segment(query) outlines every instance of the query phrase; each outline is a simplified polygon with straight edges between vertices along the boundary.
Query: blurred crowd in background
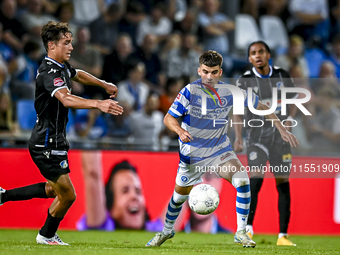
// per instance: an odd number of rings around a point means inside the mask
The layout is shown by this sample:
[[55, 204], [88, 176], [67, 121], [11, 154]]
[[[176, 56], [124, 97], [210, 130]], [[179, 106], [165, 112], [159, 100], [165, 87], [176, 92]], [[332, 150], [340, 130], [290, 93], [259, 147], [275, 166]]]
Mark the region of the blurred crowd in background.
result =
[[[298, 87], [307, 88], [313, 96], [305, 106], [313, 116], [303, 116], [300, 111], [295, 118], [299, 124], [292, 129], [302, 144], [294, 153], [313, 155], [340, 155], [340, 0], [134, 0], [0, 0], [0, 147], [18, 147], [26, 145], [27, 137], [36, 120], [34, 108], [35, 79], [40, 62], [47, 55], [40, 39], [40, 28], [51, 19], [68, 23], [74, 38], [70, 64], [117, 85], [119, 92], [117, 99], [124, 108], [124, 114], [120, 116], [103, 114], [98, 110], [70, 110], [67, 133], [73, 148], [92, 149], [125, 149], [162, 151], [177, 150], [177, 135], [164, 127], [163, 118], [178, 93], [185, 85], [198, 78], [197, 70], [199, 55], [207, 50], [216, 50], [224, 56], [223, 80], [232, 84], [250, 66], [247, 57], [247, 47], [254, 39], [262, 39], [268, 43], [272, 52], [271, 64], [279, 66], [288, 71]], [[109, 97], [99, 88], [73, 82], [72, 93], [83, 97], [103, 99]], [[279, 24], [274, 30], [270, 25]], [[233, 140], [233, 129], [229, 134]]]

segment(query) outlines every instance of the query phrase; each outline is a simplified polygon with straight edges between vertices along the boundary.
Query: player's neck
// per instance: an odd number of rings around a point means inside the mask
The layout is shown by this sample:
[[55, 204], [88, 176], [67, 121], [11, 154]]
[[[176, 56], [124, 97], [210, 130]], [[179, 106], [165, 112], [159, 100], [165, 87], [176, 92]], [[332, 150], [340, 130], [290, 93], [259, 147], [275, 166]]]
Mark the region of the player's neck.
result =
[[57, 62], [63, 65], [64, 63], [64, 61], [62, 61], [59, 59], [53, 54], [47, 54], [47, 57], [52, 59]]
[[270, 66], [268, 65], [266, 65], [262, 67], [255, 67], [256, 71], [261, 75], [265, 76], [269, 75], [270, 71]]

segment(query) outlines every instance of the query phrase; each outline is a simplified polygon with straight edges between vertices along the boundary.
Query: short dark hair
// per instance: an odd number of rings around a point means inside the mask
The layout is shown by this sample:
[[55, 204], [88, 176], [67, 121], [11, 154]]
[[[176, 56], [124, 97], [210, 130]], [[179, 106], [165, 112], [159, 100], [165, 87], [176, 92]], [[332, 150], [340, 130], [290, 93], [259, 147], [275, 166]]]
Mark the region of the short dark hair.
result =
[[111, 172], [108, 180], [105, 186], [106, 204], [107, 209], [110, 210], [112, 209], [114, 202], [114, 194], [112, 188], [112, 184], [111, 184], [115, 175], [120, 171], [123, 170], [129, 170], [137, 174], [136, 169], [126, 160], [123, 161], [119, 163], [114, 166]]
[[255, 41], [251, 43], [248, 47], [247, 54], [248, 52], [248, 58], [250, 55], [250, 50], [251, 46], [253, 46], [255, 44], [262, 44], [265, 48], [268, 53], [271, 54], [271, 51], [269, 47], [264, 41], [260, 40], [256, 41]]
[[222, 67], [223, 59], [222, 55], [215, 51], [211, 50], [209, 50], [202, 54], [199, 59], [199, 64], [201, 65], [203, 64], [209, 67], [212, 67], [217, 66]]
[[41, 36], [46, 51], [48, 51], [48, 43], [51, 42], [51, 41], [56, 43], [61, 39], [62, 35], [66, 35], [64, 34], [69, 33], [73, 36], [73, 35], [69, 28], [67, 23], [51, 21], [50, 21], [42, 27]]

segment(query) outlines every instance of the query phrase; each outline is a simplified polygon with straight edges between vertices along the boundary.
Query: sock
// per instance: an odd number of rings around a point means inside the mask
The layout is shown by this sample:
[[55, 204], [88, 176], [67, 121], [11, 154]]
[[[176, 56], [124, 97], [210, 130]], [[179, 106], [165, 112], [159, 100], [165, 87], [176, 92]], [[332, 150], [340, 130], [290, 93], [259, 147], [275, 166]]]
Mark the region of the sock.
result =
[[287, 233], [279, 233], [278, 238], [280, 238], [284, 236], [287, 236]]
[[251, 225], [246, 225], [246, 231], [250, 233], [252, 235], [254, 235], [253, 226]]
[[48, 215], [44, 225], [39, 232], [40, 234], [41, 235], [47, 238], [50, 238], [54, 236], [59, 226], [59, 225], [63, 218], [56, 218], [51, 215], [48, 209]]
[[233, 175], [232, 179], [232, 183], [235, 188], [236, 188], [237, 194], [236, 203], [237, 225], [237, 231], [244, 230], [246, 229], [246, 225], [249, 212], [250, 202], [251, 198], [250, 191], [249, 179], [247, 173], [245, 172], [238, 172]]
[[247, 225], [253, 225], [253, 222], [257, 205], [258, 198], [258, 194], [262, 186], [263, 182], [263, 178], [258, 178], [254, 177], [256, 178], [250, 178], [250, 182], [251, 198], [250, 209], [248, 219]]
[[279, 194], [278, 203], [279, 216], [280, 222], [280, 233], [287, 233], [290, 216], [291, 212], [290, 211], [290, 187], [289, 182], [285, 182], [278, 185], [277, 184], [277, 189]]
[[181, 211], [183, 203], [188, 199], [188, 195], [184, 195], [178, 194], [175, 190], [169, 203], [166, 215], [163, 231], [164, 234], [167, 235], [171, 233], [174, 227], [175, 222]]
[[46, 183], [37, 183], [32, 185], [26, 186], [19, 188], [8, 190], [3, 194], [2, 195], [2, 199], [1, 197], [2, 202], [14, 201], [27, 200], [34, 198], [48, 198], [46, 194], [45, 187]]

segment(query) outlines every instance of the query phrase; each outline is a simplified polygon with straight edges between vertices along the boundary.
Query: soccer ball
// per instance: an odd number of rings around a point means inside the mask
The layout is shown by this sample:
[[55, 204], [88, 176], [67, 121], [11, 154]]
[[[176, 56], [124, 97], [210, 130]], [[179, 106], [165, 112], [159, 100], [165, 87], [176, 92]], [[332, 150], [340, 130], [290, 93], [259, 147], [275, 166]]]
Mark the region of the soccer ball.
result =
[[219, 195], [216, 189], [212, 186], [208, 184], [199, 184], [192, 189], [189, 195], [188, 203], [191, 210], [198, 214], [202, 215], [206, 215], [211, 213], [215, 211], [219, 204]]

